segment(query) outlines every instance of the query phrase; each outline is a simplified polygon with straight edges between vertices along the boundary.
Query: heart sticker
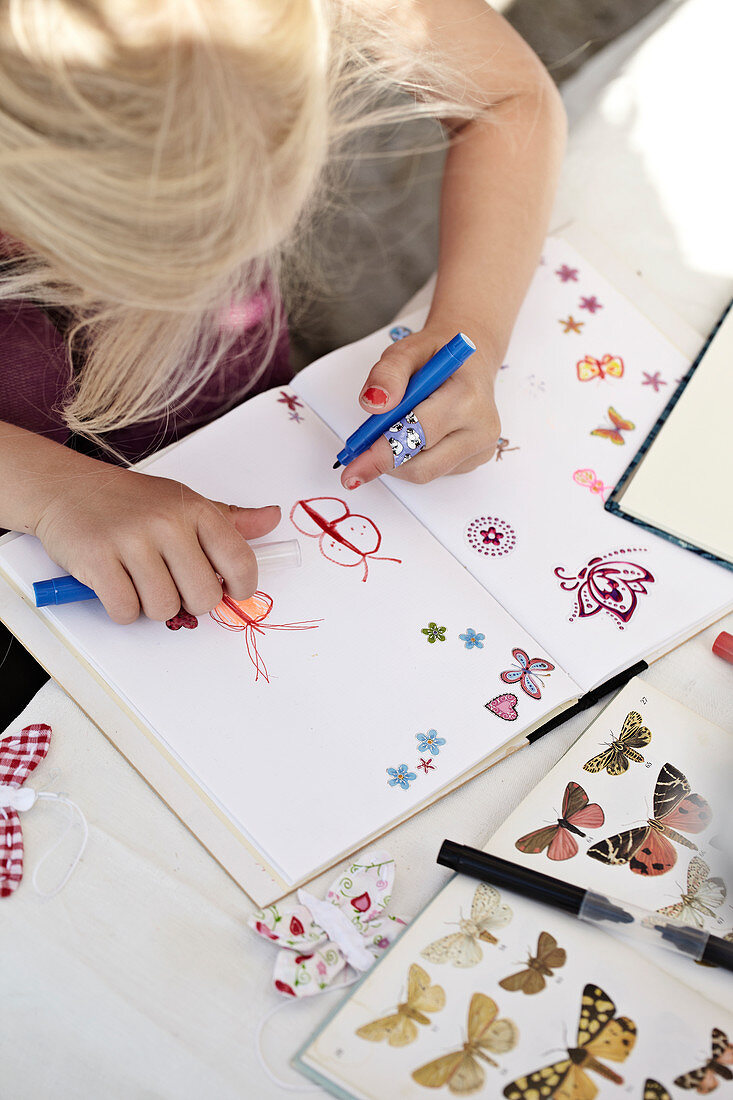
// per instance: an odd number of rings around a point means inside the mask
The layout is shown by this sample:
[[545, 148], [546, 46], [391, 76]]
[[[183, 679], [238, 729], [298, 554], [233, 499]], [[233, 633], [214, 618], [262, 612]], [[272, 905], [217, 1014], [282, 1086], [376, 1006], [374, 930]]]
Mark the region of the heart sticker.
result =
[[517, 696], [512, 693], [505, 693], [496, 697], [489, 702], [484, 706], [503, 720], [512, 721], [518, 719], [518, 713], [516, 707], [518, 701]]

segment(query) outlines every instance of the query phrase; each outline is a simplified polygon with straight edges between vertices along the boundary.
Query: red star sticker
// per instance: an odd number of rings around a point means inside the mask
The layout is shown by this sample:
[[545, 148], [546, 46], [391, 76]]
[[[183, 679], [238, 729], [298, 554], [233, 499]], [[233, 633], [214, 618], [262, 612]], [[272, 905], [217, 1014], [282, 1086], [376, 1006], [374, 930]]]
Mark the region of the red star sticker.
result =
[[285, 403], [290, 411], [294, 411], [298, 407], [303, 408], [302, 404], [295, 395], [288, 394], [284, 391], [280, 391], [281, 395], [278, 399], [278, 403]]
[[425, 774], [430, 770], [436, 770], [434, 764], [431, 759], [425, 759], [421, 758], [417, 768], [422, 768]]
[[568, 265], [564, 264], [554, 272], [564, 283], [570, 281], [578, 281], [578, 269], [570, 268]]
[[565, 333], [574, 332], [580, 334], [581, 329], [585, 322], [577, 321], [570, 314], [567, 319], [560, 319], [558, 323], [564, 326], [563, 331]]

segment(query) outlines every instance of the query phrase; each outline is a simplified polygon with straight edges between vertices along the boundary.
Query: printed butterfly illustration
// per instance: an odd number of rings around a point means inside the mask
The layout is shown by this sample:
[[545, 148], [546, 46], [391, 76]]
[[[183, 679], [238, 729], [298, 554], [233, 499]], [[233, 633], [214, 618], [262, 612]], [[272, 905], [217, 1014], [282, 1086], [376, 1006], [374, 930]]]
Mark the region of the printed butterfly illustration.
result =
[[655, 1079], [649, 1078], [645, 1082], [642, 1100], [672, 1100], [671, 1096], [668, 1090]]
[[632, 1051], [636, 1040], [636, 1024], [627, 1017], [617, 1017], [615, 1004], [601, 988], [587, 983], [583, 991], [577, 1037], [577, 1047], [567, 1049], [567, 1058], [542, 1068], [516, 1080], [504, 1088], [503, 1095], [510, 1100], [591, 1100], [598, 1095], [598, 1088], [586, 1071], [592, 1071], [606, 1080], [621, 1085], [624, 1079], [597, 1059], [602, 1058], [617, 1062], [623, 1062]]
[[451, 963], [454, 967], [465, 968], [473, 966], [482, 960], [483, 952], [479, 941], [495, 945], [498, 941], [489, 929], [501, 929], [511, 921], [513, 914], [510, 907], [502, 903], [500, 893], [492, 886], [482, 882], [475, 891], [469, 919], [461, 919], [459, 923], [460, 931], [440, 938], [427, 946], [421, 953], [422, 957], [436, 964]]
[[28, 809], [35, 803], [36, 794], [30, 789], [20, 790], [28, 777], [46, 756], [50, 745], [51, 727], [43, 723], [26, 726], [18, 733], [0, 740], [0, 898], [8, 897], [17, 889], [23, 875], [23, 839], [19, 813]]
[[553, 970], [565, 965], [566, 959], [566, 951], [558, 946], [556, 939], [549, 933], [542, 930], [538, 939], [537, 952], [535, 956], [529, 955], [526, 969], [501, 980], [498, 984], [507, 991], [516, 991], [520, 990], [527, 995], [539, 993], [546, 987], [546, 978], [553, 976]]
[[612, 428], [606, 426], [595, 429], [590, 432], [591, 435], [610, 440], [613, 444], [620, 445], [625, 444], [625, 439], [621, 433], [634, 430], [635, 424], [629, 420], [624, 419], [620, 415], [613, 407], [608, 407], [608, 416], [612, 424]]
[[264, 592], [257, 591], [246, 601], [238, 601], [225, 594], [219, 604], [210, 612], [210, 616], [215, 622], [229, 630], [237, 632], [244, 632], [247, 653], [256, 671], [255, 683], [262, 674], [264, 681], [269, 682], [267, 668], [258, 648], [258, 636], [263, 636], [266, 630], [305, 630], [316, 629], [322, 620], [314, 620], [301, 622], [280, 624], [264, 622], [273, 608], [273, 598]]
[[611, 378], [621, 378], [624, 373], [624, 363], [620, 356], [604, 355], [601, 360], [588, 355], [576, 364], [576, 368], [578, 380], [582, 382], [590, 381], [595, 378], [602, 380], [607, 376]]
[[548, 661], [537, 657], [530, 659], [526, 651], [520, 648], [514, 648], [511, 653], [518, 663], [518, 667], [502, 672], [499, 676], [504, 683], [511, 684], [518, 682], [521, 688], [527, 695], [536, 700], [541, 699], [541, 678], [552, 672], [555, 666]]
[[718, 1086], [717, 1076], [728, 1081], [733, 1080], [733, 1071], [729, 1068], [733, 1063], [733, 1046], [729, 1041], [727, 1036], [721, 1029], [715, 1028], [712, 1031], [712, 1050], [710, 1059], [702, 1066], [681, 1075], [674, 1080], [674, 1084], [682, 1089], [694, 1090], [701, 1094], [707, 1094], [715, 1090]]
[[438, 1088], [446, 1084], [453, 1094], [466, 1095], [480, 1090], [485, 1083], [485, 1072], [481, 1062], [497, 1068], [498, 1063], [486, 1053], [503, 1054], [515, 1047], [519, 1038], [519, 1032], [515, 1023], [507, 1018], [498, 1018], [498, 1007], [492, 999], [482, 993], [474, 993], [469, 1006], [467, 1030], [467, 1038], [461, 1049], [442, 1056], [414, 1071], [411, 1076], [418, 1084], [431, 1088]]
[[696, 851], [698, 847], [676, 830], [681, 829], [688, 833], [696, 834], [704, 831], [712, 819], [712, 812], [707, 801], [698, 794], [691, 792], [691, 786], [682, 772], [670, 763], [665, 763], [659, 773], [653, 796], [654, 816], [648, 819], [646, 824], [611, 836], [595, 843], [587, 851], [588, 856], [608, 865], [628, 865], [632, 873], [654, 876], [666, 873], [676, 864], [677, 856], [671, 841]]
[[398, 1004], [396, 1013], [367, 1024], [357, 1029], [356, 1033], [359, 1037], [376, 1042], [386, 1039], [389, 1045], [395, 1047], [404, 1046], [414, 1041], [418, 1036], [417, 1024], [425, 1026], [431, 1023], [430, 1017], [424, 1014], [437, 1012], [445, 1006], [445, 992], [440, 985], [431, 985], [429, 976], [418, 964], [411, 964], [408, 974], [407, 998], [405, 1003]]
[[376, 551], [380, 548], [382, 537], [380, 531], [370, 518], [357, 514], [352, 515], [344, 500], [332, 497], [318, 497], [296, 502], [290, 513], [290, 519], [296, 529], [308, 537], [317, 539], [320, 552], [327, 560], [344, 567], [363, 567], [362, 581], [366, 582], [368, 574], [367, 558], [401, 563], [401, 559], [377, 556]]
[[727, 892], [723, 878], [708, 878], [710, 868], [700, 856], [695, 856], [691, 860], [687, 870], [687, 890], [682, 893], [680, 901], [656, 911], [662, 915], [678, 919], [687, 924], [693, 924], [700, 928], [704, 927], [705, 917], [715, 917], [713, 910], [720, 907], [726, 899]]
[[589, 489], [592, 494], [600, 495], [603, 499], [603, 495], [610, 487], [606, 486], [596, 475], [594, 470], [586, 468], [576, 470], [573, 475], [573, 480], [578, 484]]
[[586, 792], [580, 785], [574, 782], [568, 782], [563, 797], [561, 816], [554, 825], [544, 826], [520, 837], [514, 844], [517, 849], [527, 854], [537, 854], [547, 849], [548, 858], [555, 861], [570, 859], [578, 853], [578, 845], [572, 833], [583, 838], [587, 835], [580, 828], [594, 829], [603, 825], [605, 818], [603, 810], [599, 804], [589, 802]]
[[649, 743], [652, 736], [651, 731], [644, 725], [641, 714], [635, 710], [627, 714], [618, 738], [613, 739], [609, 747], [583, 764], [583, 769], [591, 773], [597, 773], [605, 769], [609, 776], [620, 776], [628, 770], [629, 762], [644, 763], [644, 758], [636, 749]]
[[617, 555], [639, 551], [643, 548], [613, 550], [602, 556], [593, 557], [575, 576], [567, 576], [562, 572], [563, 566], [556, 567], [554, 572], [561, 582], [560, 587], [566, 591], [576, 591], [576, 607], [570, 618], [571, 623], [576, 617], [589, 618], [603, 611], [616, 620], [620, 630], [630, 621], [637, 607], [639, 595], [647, 595], [647, 584], [654, 583], [655, 578], [647, 569], [634, 563], [618, 559]]

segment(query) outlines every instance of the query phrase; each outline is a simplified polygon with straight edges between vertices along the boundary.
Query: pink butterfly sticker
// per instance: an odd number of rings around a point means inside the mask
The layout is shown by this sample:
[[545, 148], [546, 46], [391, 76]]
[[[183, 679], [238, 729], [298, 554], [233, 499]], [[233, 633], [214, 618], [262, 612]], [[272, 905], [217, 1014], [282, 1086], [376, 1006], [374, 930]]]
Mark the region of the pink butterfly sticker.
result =
[[517, 662], [517, 666], [501, 673], [500, 677], [503, 682], [509, 684], [519, 683], [520, 687], [527, 695], [536, 700], [541, 699], [541, 690], [542, 678], [552, 672], [555, 666], [543, 658], [529, 658], [528, 654], [522, 648], [514, 648], [511, 653]]

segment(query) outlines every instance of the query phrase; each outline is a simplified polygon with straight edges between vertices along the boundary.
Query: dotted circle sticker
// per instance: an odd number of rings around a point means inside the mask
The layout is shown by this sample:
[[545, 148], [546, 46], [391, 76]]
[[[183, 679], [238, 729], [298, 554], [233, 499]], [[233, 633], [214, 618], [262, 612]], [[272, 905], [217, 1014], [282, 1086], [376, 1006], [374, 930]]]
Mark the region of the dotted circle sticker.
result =
[[498, 557], [512, 552], [516, 544], [516, 533], [509, 523], [499, 518], [487, 516], [481, 516], [469, 522], [465, 530], [465, 537], [469, 546], [480, 554], [489, 557]]

